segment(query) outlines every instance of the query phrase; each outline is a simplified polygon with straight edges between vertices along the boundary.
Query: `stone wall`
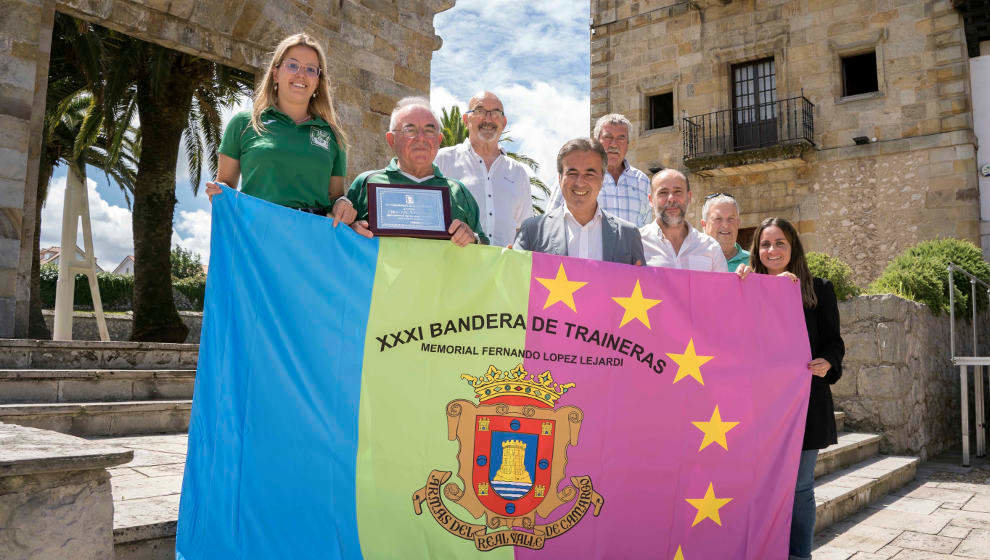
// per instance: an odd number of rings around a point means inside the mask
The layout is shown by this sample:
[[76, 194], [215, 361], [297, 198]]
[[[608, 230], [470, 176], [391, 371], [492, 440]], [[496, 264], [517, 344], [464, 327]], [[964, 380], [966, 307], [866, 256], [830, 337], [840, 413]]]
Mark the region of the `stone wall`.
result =
[[[814, 144], [798, 157], [768, 156], [750, 165], [722, 163], [717, 169], [690, 173], [694, 197], [689, 216], [697, 224], [705, 193], [730, 193], [742, 203], [742, 227], [752, 227], [768, 216], [782, 216], [796, 223], [809, 249], [839, 256], [853, 267], [856, 282], [864, 285], [878, 276], [886, 262], [912, 244], [939, 236], [961, 237], [979, 243], [980, 219], [976, 151], [969, 74], [962, 19], [949, 0], [859, 0], [755, 2], [751, 0], [672, 2], [665, 0], [592, 0], [591, 75], [592, 120], [612, 111], [625, 114], [632, 122], [629, 160], [641, 170], [661, 165], [686, 170], [684, 159], [683, 118], [732, 108], [731, 69], [734, 64], [768, 58], [774, 59], [777, 100], [806, 96], [814, 105]], [[873, 50], [877, 56], [879, 92], [843, 97], [841, 57]], [[649, 130], [649, 95], [673, 93], [675, 126]], [[854, 145], [857, 135], [877, 139], [874, 144]]]
[[[72, 340], [100, 340], [99, 332], [94, 312], [74, 311], [72, 327]], [[129, 341], [133, 327], [133, 315], [131, 312], [106, 314], [107, 329], [111, 340], [118, 341]], [[185, 343], [199, 344], [203, 317], [203, 312], [179, 311], [179, 315], [189, 330]], [[42, 310], [47, 327], [53, 330], [54, 312], [50, 310]]]
[[130, 461], [133, 457], [133, 451], [113, 448], [64, 434], [0, 423], [0, 514], [0, 558], [7, 560], [103, 560], [113, 557], [113, 508], [109, 472], [105, 469]]
[[442, 43], [432, 27], [434, 14], [454, 6], [454, 0], [294, 0], [286, 2], [267, 2], [263, 0], [231, 0], [223, 2], [199, 2], [192, 0], [5, 0], [0, 21], [0, 337], [23, 336], [27, 329], [27, 309], [39, 156], [53, 18], [56, 10], [149, 41], [256, 73], [265, 65], [275, 44], [286, 36], [304, 30], [320, 40], [327, 49], [329, 72], [336, 87], [335, 97], [344, 128], [353, 140], [348, 157], [348, 177], [369, 169], [383, 167], [388, 157], [384, 137], [391, 108], [400, 97], [429, 94], [431, 55]]
[[[948, 315], [932, 315], [926, 306], [891, 295], [858, 296], [839, 305], [843, 337], [846, 347], [842, 378], [832, 387], [836, 409], [846, 412], [846, 430], [878, 433], [883, 436], [881, 450], [887, 453], [918, 455], [925, 460], [947, 449], [960, 446], [960, 385], [959, 368], [951, 365], [949, 345], [950, 333]], [[956, 355], [971, 355], [972, 326], [970, 322], [958, 318], [956, 328]], [[990, 355], [990, 312], [977, 317], [982, 355]], [[974, 376], [970, 372], [970, 387]]]

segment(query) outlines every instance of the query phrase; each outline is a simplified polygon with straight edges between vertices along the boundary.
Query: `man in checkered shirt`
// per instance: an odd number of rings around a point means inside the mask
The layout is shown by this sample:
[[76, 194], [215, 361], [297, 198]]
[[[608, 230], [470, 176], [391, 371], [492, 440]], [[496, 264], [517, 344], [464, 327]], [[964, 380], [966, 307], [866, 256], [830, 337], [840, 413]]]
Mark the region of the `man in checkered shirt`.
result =
[[[598, 198], [601, 208], [612, 215], [642, 227], [653, 221], [653, 212], [649, 201], [650, 187], [650, 179], [640, 170], [630, 165], [625, 158], [629, 145], [629, 132], [632, 124], [624, 115], [613, 113], [599, 118], [594, 127], [593, 136], [604, 148], [608, 157], [608, 166]], [[563, 199], [558, 185], [547, 205], [547, 211], [563, 205]]]

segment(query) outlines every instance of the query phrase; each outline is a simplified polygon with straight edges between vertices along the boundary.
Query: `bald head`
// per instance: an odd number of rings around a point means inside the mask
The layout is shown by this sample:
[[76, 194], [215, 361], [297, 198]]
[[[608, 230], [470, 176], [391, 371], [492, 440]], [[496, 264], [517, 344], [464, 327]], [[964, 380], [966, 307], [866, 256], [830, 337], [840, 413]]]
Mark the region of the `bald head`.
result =
[[690, 191], [690, 187], [688, 179], [683, 173], [675, 169], [667, 168], [655, 173], [651, 181], [651, 190], [656, 191], [657, 185], [661, 183], [670, 184], [670, 181], [677, 181], [683, 186], [685, 191]]
[[478, 142], [495, 147], [507, 122], [502, 102], [494, 93], [487, 91], [476, 93], [468, 102], [468, 111], [462, 117], [469, 133], [469, 137], [472, 143]]

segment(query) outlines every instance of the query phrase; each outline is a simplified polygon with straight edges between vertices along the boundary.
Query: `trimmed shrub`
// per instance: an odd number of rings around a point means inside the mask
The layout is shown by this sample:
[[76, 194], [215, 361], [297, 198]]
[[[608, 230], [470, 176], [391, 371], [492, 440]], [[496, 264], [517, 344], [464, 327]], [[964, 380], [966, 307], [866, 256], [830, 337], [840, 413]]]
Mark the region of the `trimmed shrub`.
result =
[[188, 299], [194, 311], [202, 311], [205, 297], [206, 276], [201, 275], [175, 280], [173, 280], [173, 288]]
[[[949, 312], [948, 274], [947, 266], [951, 262], [985, 282], [990, 283], [990, 264], [983, 260], [981, 250], [971, 242], [949, 238], [922, 242], [906, 250], [890, 262], [880, 277], [869, 285], [868, 291], [875, 294], [890, 293], [925, 304], [935, 313]], [[972, 316], [971, 286], [969, 278], [957, 272], [954, 276], [955, 314], [968, 318]], [[986, 289], [978, 284], [976, 292], [976, 307], [979, 312], [986, 309], [988, 304]]]
[[[104, 310], [111, 311], [131, 310], [133, 295], [133, 276], [127, 275], [118, 275], [100, 271], [97, 275], [97, 281]], [[54, 308], [55, 302], [58, 273], [58, 264], [49, 263], [42, 266], [40, 272], [40, 294], [43, 308]], [[93, 305], [87, 277], [83, 274], [75, 275], [73, 307], [80, 310], [91, 310]]]
[[829, 280], [833, 285], [837, 299], [843, 301], [860, 294], [861, 290], [852, 282], [852, 268], [838, 257], [833, 257], [823, 253], [810, 252], [805, 256], [812, 276]]

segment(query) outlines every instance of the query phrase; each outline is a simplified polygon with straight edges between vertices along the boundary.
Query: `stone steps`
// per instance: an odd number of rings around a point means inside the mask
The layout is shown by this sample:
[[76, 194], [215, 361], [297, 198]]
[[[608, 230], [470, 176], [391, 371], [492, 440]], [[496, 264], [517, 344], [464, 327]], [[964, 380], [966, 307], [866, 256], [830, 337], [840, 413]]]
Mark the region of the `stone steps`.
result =
[[192, 400], [162, 400], [155, 401], [95, 402], [27, 404], [0, 404], [0, 422], [9, 423], [38, 428], [79, 436], [118, 436], [160, 433], [177, 433], [187, 431]]
[[839, 432], [838, 437], [838, 443], [820, 451], [818, 455], [815, 470], [816, 479], [878, 455], [882, 437], [874, 434], [844, 433]]
[[816, 517], [815, 532], [819, 532], [836, 522], [862, 509], [888, 493], [914, 479], [920, 459], [916, 457], [884, 456], [876, 456], [815, 480]]
[[136, 369], [0, 369], [0, 404], [35, 403], [61, 403], [103, 401], [131, 401], [157, 399], [192, 399], [195, 370], [185, 369], [152, 370]]
[[195, 344], [153, 343], [113, 341], [106, 342], [94, 341], [61, 341], [14, 339], [0, 339], [0, 368], [9, 369], [195, 369], [198, 357], [199, 346]]
[[846, 416], [846, 413], [836, 411], [838, 412], [834, 412], [835, 419], [837, 432], [844, 432], [844, 424]]

